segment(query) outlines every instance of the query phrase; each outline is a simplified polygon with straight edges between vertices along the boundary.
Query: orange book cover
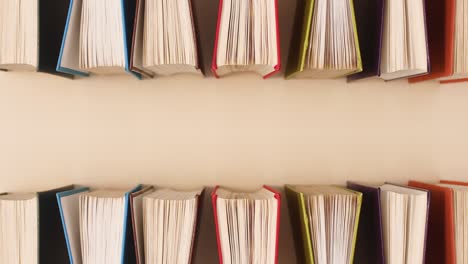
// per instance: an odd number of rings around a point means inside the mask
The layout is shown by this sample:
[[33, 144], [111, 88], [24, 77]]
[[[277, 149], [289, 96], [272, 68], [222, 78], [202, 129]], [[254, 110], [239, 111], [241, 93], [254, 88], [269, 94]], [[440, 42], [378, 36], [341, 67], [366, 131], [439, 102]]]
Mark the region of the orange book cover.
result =
[[449, 80], [440, 81], [441, 85], [442, 84], [457, 83], [464, 82], [468, 81], [468, 78], [463, 78], [459, 79]]
[[414, 77], [408, 79], [410, 83], [414, 83], [449, 76], [453, 74], [454, 46], [455, 22], [455, 0], [447, 0], [443, 1], [437, 0], [425, 0], [426, 19], [428, 36], [428, 42], [429, 56], [431, 60], [430, 70], [430, 74]]
[[464, 186], [468, 186], [468, 182], [453, 181], [445, 180], [441, 180], [440, 183], [446, 184], [459, 185]]
[[409, 181], [408, 186], [429, 190], [431, 194], [430, 197], [430, 205], [429, 212], [428, 229], [426, 247], [426, 263], [431, 264], [438, 264], [442, 263], [449, 264], [455, 264], [456, 262], [454, 219], [453, 189], [433, 184], [429, 184], [416, 181]]

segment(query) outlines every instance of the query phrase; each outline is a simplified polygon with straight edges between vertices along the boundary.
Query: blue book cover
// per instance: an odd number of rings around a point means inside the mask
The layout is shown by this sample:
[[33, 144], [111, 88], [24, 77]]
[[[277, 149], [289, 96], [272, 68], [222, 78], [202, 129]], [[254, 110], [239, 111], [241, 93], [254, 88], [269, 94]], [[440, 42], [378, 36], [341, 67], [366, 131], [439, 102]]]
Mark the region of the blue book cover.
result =
[[[70, 239], [66, 223], [65, 216], [62, 203], [62, 198], [65, 197], [79, 193], [85, 192], [89, 191], [89, 188], [85, 187], [82, 187], [58, 193], [57, 192], [56, 196], [60, 213], [62, 225], [67, 247], [70, 264], [74, 264], [75, 263], [71, 246]], [[80, 254], [81, 256], [81, 251]]]

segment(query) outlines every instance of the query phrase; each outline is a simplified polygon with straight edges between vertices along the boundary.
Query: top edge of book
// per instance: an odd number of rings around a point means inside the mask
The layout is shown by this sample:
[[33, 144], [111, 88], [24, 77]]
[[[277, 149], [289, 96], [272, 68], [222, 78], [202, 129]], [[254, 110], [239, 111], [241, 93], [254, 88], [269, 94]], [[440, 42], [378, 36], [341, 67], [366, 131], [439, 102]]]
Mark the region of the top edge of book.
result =
[[191, 200], [196, 198], [201, 195], [202, 191], [203, 193], [203, 188], [195, 189], [197, 190], [181, 191], [168, 188], [162, 188], [164, 189], [159, 189], [149, 193], [145, 195], [145, 199], [167, 200]]
[[215, 191], [214, 193], [216, 194], [218, 198], [222, 199], [233, 200], [243, 199], [258, 200], [266, 200], [274, 198], [276, 198], [277, 194], [271, 189], [265, 186], [260, 189], [253, 191], [239, 191], [226, 188], [222, 187], [218, 187]]
[[37, 193], [2, 193], [4, 194], [0, 194], [0, 200], [21, 201], [31, 200], [37, 198]]
[[335, 195], [339, 194], [344, 195], [361, 195], [361, 193], [355, 191], [344, 187], [332, 185], [287, 185], [288, 188], [295, 192], [307, 195], [331, 195], [329, 194]]
[[84, 193], [83, 196], [95, 197], [100, 198], [122, 198], [130, 191], [128, 190], [114, 190], [111, 189], [107, 190], [96, 190]]

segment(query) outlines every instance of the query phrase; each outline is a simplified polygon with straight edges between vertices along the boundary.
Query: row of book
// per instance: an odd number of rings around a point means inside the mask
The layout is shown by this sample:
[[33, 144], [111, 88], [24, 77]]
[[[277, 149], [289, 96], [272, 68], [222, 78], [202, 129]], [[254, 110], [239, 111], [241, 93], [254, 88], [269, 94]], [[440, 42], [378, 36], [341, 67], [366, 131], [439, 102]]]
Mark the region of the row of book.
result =
[[[68, 186], [40, 193], [7, 193], [0, 195], [0, 263], [17, 264], [44, 263], [51, 264], [110, 263], [191, 263], [193, 253], [197, 251], [200, 212], [202, 208], [203, 188], [190, 191], [177, 191], [170, 189], [158, 189], [144, 184], [130, 190], [91, 190], [85, 187]], [[391, 184], [375, 185], [348, 182], [347, 187], [319, 185], [286, 185], [285, 189], [296, 246], [300, 259], [299, 263], [397, 263], [420, 264], [424, 263], [445, 264], [468, 263], [468, 223], [465, 218], [468, 213], [468, 183], [445, 181], [433, 184], [411, 181], [407, 186]], [[280, 192], [265, 185], [261, 190], [254, 192], [240, 192], [217, 186], [212, 193], [212, 203], [218, 248], [219, 264], [258, 263], [272, 264], [277, 263], [281, 204]]]
[[[167, 1], [166, 0], [10, 0], [0, 2], [0, 69], [39, 71], [52, 73], [70, 77], [94, 74], [113, 74], [127, 72], [139, 78], [186, 73], [201, 75], [197, 27], [190, 0]], [[349, 81], [376, 76], [386, 80], [409, 78], [410, 82], [437, 80], [444, 83], [468, 80], [468, 56], [466, 7], [468, 0], [402, 0], [396, 1], [374, 0], [299, 0], [286, 73], [286, 78], [334, 78], [346, 76]], [[277, 0], [225, 0], [219, 2], [219, 11], [212, 63], [212, 71], [217, 77], [236, 72], [255, 72], [266, 78], [281, 69]]]

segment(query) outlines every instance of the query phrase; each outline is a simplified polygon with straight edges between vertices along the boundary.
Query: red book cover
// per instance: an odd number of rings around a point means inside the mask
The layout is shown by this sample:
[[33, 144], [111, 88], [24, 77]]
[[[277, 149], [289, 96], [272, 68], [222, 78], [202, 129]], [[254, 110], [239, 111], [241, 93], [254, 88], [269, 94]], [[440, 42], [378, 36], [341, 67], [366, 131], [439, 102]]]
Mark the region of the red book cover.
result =
[[428, 40], [429, 56], [431, 60], [430, 74], [414, 77], [408, 79], [410, 83], [420, 82], [449, 76], [453, 74], [454, 46], [455, 22], [455, 0], [447, 0], [443, 1], [437, 0], [425, 0], [427, 30], [428, 34]]
[[[222, 253], [220, 236], [218, 220], [217, 207], [217, 191], [219, 188], [219, 186], [216, 186], [213, 191], [212, 194], [212, 202], [213, 206], [214, 218], [216, 232], [217, 244], [218, 248], [219, 264], [223, 264], [223, 260]], [[275, 243], [275, 263], [277, 264], [278, 262], [278, 252], [279, 236], [280, 220], [281, 198], [280, 193], [272, 188], [268, 186], [264, 185], [263, 188], [273, 193], [275, 198], [278, 202], [277, 219], [276, 236]]]
[[[219, 36], [220, 27], [221, 21], [221, 17], [223, 6], [223, 0], [219, 0], [218, 16], [214, 47], [213, 53], [212, 66], [211, 68], [213, 73], [216, 78], [219, 78], [219, 75], [217, 73], [218, 66], [217, 65], [217, 55]], [[269, 77], [279, 71], [280, 71], [281, 65], [280, 44], [278, 14], [278, 0], [274, 0], [275, 2], [275, 14], [276, 30], [277, 46], [278, 64], [275, 66], [273, 71], [269, 73], [262, 77], [265, 79]]]
[[455, 257], [456, 256], [455, 245], [453, 195], [452, 189], [446, 187], [414, 181], [408, 181], [409, 186], [428, 190], [431, 192], [430, 199], [428, 226], [426, 246], [426, 263], [431, 264], [438, 264], [442, 263], [449, 264], [456, 264]]

